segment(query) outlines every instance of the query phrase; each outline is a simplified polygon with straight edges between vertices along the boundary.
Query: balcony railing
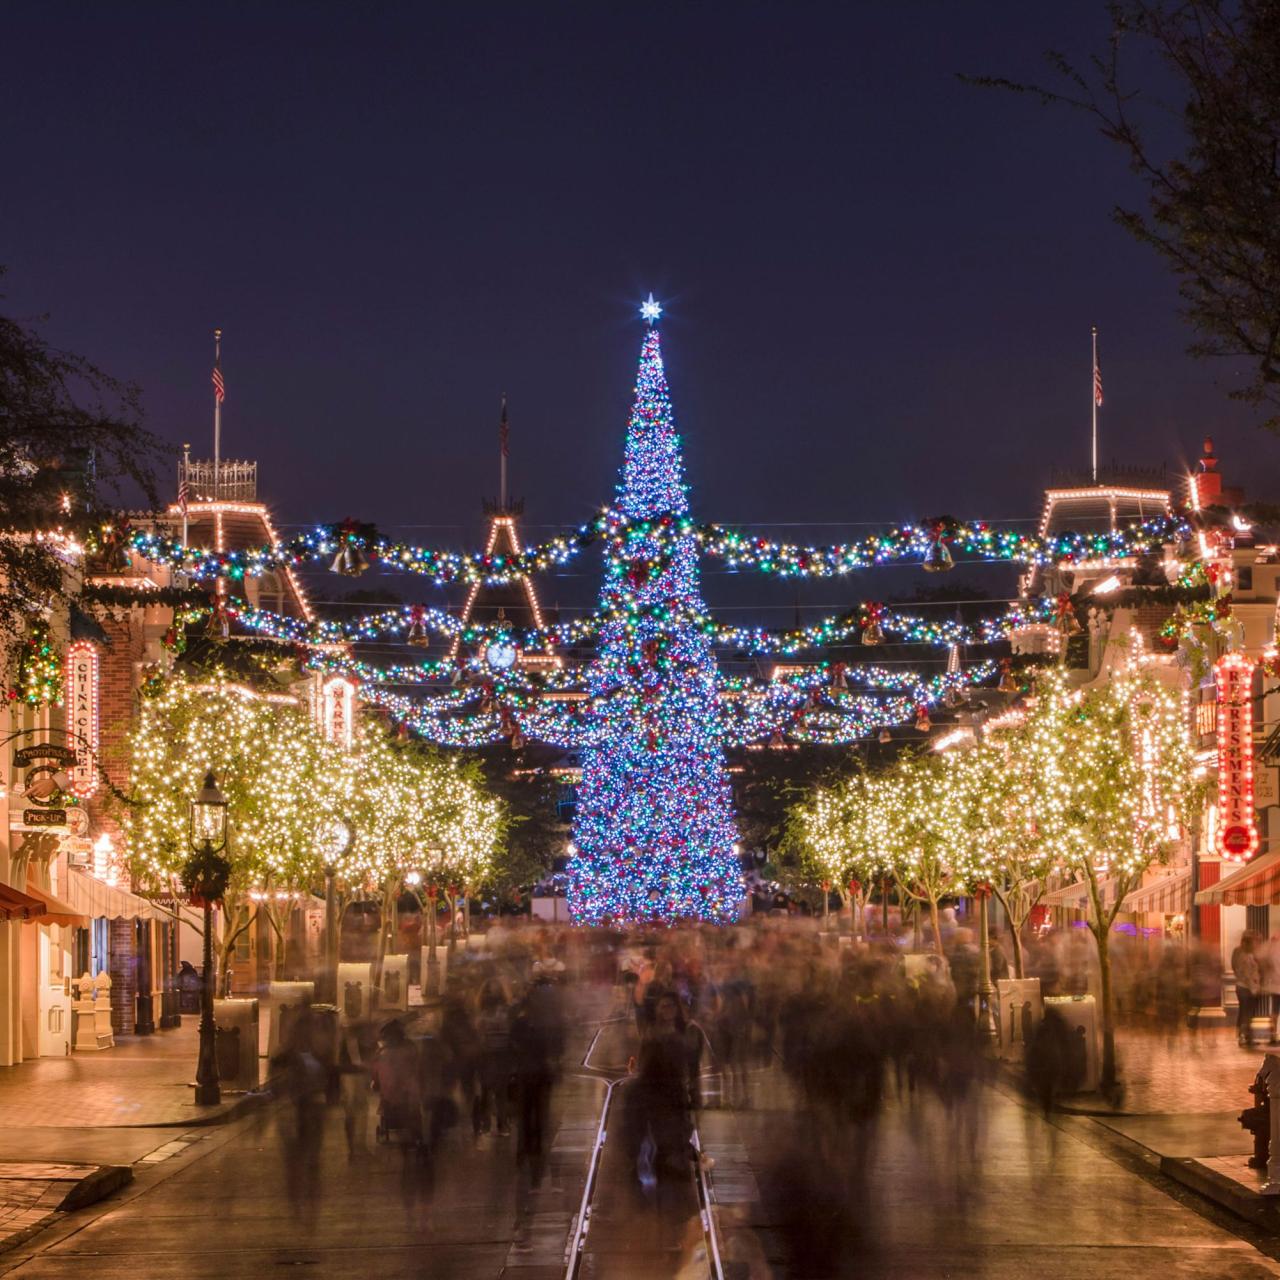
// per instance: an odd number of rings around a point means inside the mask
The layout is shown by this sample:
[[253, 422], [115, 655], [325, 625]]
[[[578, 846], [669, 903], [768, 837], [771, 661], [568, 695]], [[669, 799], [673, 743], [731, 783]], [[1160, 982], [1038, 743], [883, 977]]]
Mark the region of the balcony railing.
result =
[[179, 485], [186, 479], [188, 502], [225, 501], [252, 502], [257, 501], [257, 461], [221, 460], [216, 467], [212, 460], [187, 460], [179, 462]]

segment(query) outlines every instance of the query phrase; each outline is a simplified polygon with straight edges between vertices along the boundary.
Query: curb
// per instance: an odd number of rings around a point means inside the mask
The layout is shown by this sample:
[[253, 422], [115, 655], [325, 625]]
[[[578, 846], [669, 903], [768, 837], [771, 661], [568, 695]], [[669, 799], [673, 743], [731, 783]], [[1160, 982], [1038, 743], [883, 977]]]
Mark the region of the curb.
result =
[[[133, 1181], [134, 1173], [130, 1165], [84, 1165], [85, 1175], [73, 1181], [59, 1202], [46, 1212], [10, 1232], [0, 1235], [0, 1254], [19, 1246], [58, 1222], [68, 1213], [84, 1208], [106, 1198]], [[51, 1180], [51, 1185], [39, 1199], [47, 1203], [49, 1192], [56, 1189], [59, 1180]]]
[[1193, 1158], [1175, 1157], [1161, 1157], [1159, 1166], [1162, 1172], [1175, 1181], [1272, 1234], [1280, 1234], [1280, 1202], [1273, 1198], [1250, 1192], [1228, 1178]]
[[73, 1185], [57, 1208], [57, 1212], [68, 1212], [85, 1207], [107, 1197], [132, 1181], [134, 1175], [131, 1165], [107, 1165], [95, 1167], [89, 1175]]

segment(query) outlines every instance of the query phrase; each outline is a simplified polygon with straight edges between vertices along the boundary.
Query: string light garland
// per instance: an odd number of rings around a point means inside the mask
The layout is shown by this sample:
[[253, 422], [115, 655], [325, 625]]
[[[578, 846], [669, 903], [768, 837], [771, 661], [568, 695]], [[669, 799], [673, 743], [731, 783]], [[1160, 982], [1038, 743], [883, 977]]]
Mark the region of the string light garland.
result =
[[1011, 604], [1001, 613], [971, 625], [952, 619], [931, 619], [875, 602], [863, 602], [846, 612], [801, 628], [779, 631], [720, 623], [705, 614], [666, 605], [642, 610], [620, 603], [584, 618], [540, 628], [513, 628], [508, 621], [465, 625], [444, 610], [408, 604], [345, 620], [313, 623], [245, 605], [228, 605], [229, 615], [246, 628], [274, 640], [321, 646], [398, 637], [411, 644], [415, 628], [460, 640], [469, 647], [480, 649], [489, 644], [510, 644], [527, 653], [572, 647], [594, 640], [606, 625], [619, 622], [634, 630], [645, 618], [662, 624], [696, 627], [714, 644], [756, 656], [793, 655], [808, 649], [825, 648], [845, 641], [864, 642], [873, 622], [878, 630], [877, 644], [890, 637], [897, 643], [937, 646], [994, 644], [1006, 638], [1011, 630], [1055, 617], [1054, 601], [1043, 600]]
[[[967, 560], [1032, 565], [1119, 562], [1154, 552], [1166, 544], [1183, 544], [1194, 533], [1183, 517], [1157, 517], [1109, 531], [1038, 534], [949, 518], [900, 526], [847, 543], [819, 546], [782, 543], [717, 524], [696, 524], [682, 508], [638, 517], [607, 507], [580, 528], [518, 553], [470, 553], [421, 547], [350, 532], [347, 525], [324, 526], [283, 541], [250, 549], [222, 551], [186, 546], [180, 540], [154, 531], [131, 529], [124, 533], [123, 544], [150, 562], [170, 565], [197, 579], [227, 578], [235, 582], [284, 567], [295, 568], [310, 563], [329, 565], [356, 550], [386, 570], [418, 573], [440, 586], [454, 583], [503, 585], [565, 566], [594, 542], [607, 539], [611, 553], [625, 556], [628, 544], [669, 549], [691, 542], [699, 553], [725, 561], [730, 569], [752, 568], [782, 578], [828, 578], [887, 565], [915, 562], [933, 570]], [[947, 560], [940, 562], [938, 547], [946, 549]]]

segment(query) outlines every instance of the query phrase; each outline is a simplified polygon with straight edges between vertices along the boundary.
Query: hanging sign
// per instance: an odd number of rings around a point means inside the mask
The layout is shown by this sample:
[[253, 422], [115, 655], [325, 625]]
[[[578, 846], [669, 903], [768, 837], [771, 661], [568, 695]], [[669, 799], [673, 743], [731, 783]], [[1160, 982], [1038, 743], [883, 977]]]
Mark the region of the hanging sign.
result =
[[348, 749], [352, 746], [354, 726], [356, 688], [354, 682], [340, 676], [334, 676], [323, 683], [321, 702], [321, 729], [327, 740]]
[[1253, 662], [1242, 653], [1235, 652], [1224, 655], [1214, 666], [1218, 697], [1218, 771], [1219, 791], [1216, 833], [1217, 851], [1223, 859], [1245, 862], [1256, 853], [1260, 840], [1255, 814], [1253, 745], [1252, 732], [1252, 690]]
[[69, 770], [69, 790], [81, 800], [92, 796], [99, 786], [96, 761], [99, 744], [99, 655], [96, 645], [86, 641], [77, 641], [69, 647], [65, 663], [67, 728], [70, 744], [75, 753], [75, 762]]

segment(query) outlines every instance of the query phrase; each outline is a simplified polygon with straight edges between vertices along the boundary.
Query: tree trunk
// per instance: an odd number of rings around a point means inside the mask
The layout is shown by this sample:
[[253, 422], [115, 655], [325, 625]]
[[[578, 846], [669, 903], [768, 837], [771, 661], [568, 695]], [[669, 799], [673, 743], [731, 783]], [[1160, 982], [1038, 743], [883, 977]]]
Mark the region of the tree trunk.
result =
[[381, 910], [378, 944], [372, 978], [373, 986], [380, 986], [384, 962], [389, 949], [390, 936], [395, 927], [396, 909], [399, 893], [398, 887], [395, 891], [384, 891], [381, 896], [380, 904]]
[[940, 914], [937, 900], [930, 898], [929, 903], [930, 918], [933, 931], [933, 937], [934, 949], [939, 957], [944, 957], [940, 926]]
[[1102, 1033], [1101, 1087], [1105, 1093], [1115, 1087], [1117, 1077], [1116, 1064], [1112, 982], [1109, 951], [1109, 925], [1105, 922], [1092, 930], [1097, 944], [1099, 967], [1100, 1001], [1099, 1011]]
[[1020, 926], [1006, 910], [1011, 938], [1013, 967], [1015, 977], [1020, 979], [1025, 977], [1023, 944], [1020, 935]]

